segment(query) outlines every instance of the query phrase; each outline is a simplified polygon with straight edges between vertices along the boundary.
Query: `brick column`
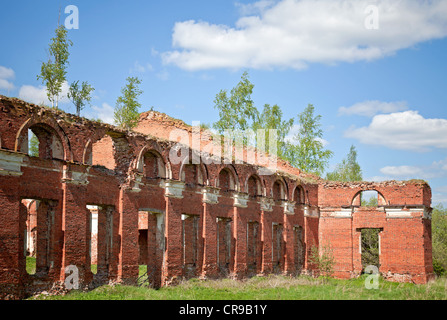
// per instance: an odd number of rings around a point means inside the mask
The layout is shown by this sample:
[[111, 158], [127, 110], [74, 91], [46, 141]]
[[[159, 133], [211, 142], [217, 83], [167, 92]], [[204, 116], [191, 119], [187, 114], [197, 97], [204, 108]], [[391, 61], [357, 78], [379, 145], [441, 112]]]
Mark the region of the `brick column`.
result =
[[85, 196], [87, 191], [86, 185], [80, 184], [67, 180], [62, 183], [63, 201], [62, 207], [64, 243], [61, 274], [61, 281], [71, 274], [69, 273], [65, 274], [65, 269], [69, 266], [76, 266], [78, 271], [80, 289], [91, 280], [92, 276], [90, 266], [89, 248], [90, 232], [89, 211], [86, 207], [86, 200]]
[[248, 194], [238, 193], [233, 194], [234, 200], [233, 227], [233, 236], [235, 240], [234, 243], [235, 248], [234, 253], [234, 264], [233, 269], [234, 277], [240, 279], [246, 276], [247, 272], [247, 221], [245, 212], [247, 207], [248, 198]]
[[265, 275], [271, 273], [273, 269], [272, 260], [272, 225], [271, 212], [273, 209], [273, 200], [270, 198], [261, 198], [261, 237], [262, 249], [261, 253], [262, 259], [261, 273]]
[[120, 251], [118, 259], [118, 281], [119, 281], [125, 284], [135, 284], [139, 274], [139, 268], [138, 223], [138, 207], [135, 206], [136, 202], [134, 199], [134, 191], [131, 189], [121, 188], [120, 193], [118, 209], [120, 218], [119, 230], [120, 246]]
[[202, 277], [207, 278], [213, 278], [218, 276], [217, 255], [217, 230], [216, 217], [213, 213], [213, 206], [218, 203], [218, 197], [219, 189], [210, 187], [205, 187], [202, 189], [203, 197], [203, 204], [202, 227], [203, 252], [202, 273]]
[[22, 291], [23, 287], [22, 279], [27, 275], [25, 269], [24, 236], [27, 210], [25, 206], [21, 203], [18, 190], [19, 190], [18, 178], [0, 174], [0, 245], [0, 299], [13, 298], [18, 299], [23, 297]]
[[293, 219], [295, 214], [294, 209], [294, 203], [290, 202], [284, 202], [284, 219], [283, 223], [284, 227], [283, 232], [283, 236], [285, 245], [284, 270], [285, 274], [293, 274], [295, 271], [295, 261], [294, 257], [295, 251], [295, 239]]
[[183, 276], [183, 261], [182, 224], [182, 218], [183, 198], [182, 193], [184, 186], [184, 182], [174, 181], [166, 181], [165, 186], [166, 214], [165, 219], [165, 245], [166, 247], [164, 261], [162, 279], [162, 285], [176, 284]]

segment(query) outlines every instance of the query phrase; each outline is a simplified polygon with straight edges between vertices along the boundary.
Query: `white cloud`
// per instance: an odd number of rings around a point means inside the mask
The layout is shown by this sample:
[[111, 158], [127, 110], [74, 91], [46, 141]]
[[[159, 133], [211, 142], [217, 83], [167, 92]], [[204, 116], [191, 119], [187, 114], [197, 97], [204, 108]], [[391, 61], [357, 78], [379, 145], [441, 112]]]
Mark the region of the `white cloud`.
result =
[[404, 165], [402, 166], [387, 166], [383, 168], [380, 169], [380, 172], [386, 175], [388, 175], [394, 177], [421, 177], [421, 175], [425, 175], [423, 169], [419, 167], [415, 166], [410, 166]]
[[369, 126], [360, 128], [352, 127], [345, 132], [345, 137], [356, 139], [365, 144], [385, 146], [392, 149], [407, 150], [421, 152], [429, 151], [433, 148], [438, 148], [443, 149], [447, 148], [447, 119], [427, 119], [422, 116], [416, 111], [409, 110], [409, 111], [387, 114], [383, 114], [374, 116]]
[[412, 178], [427, 179], [439, 178], [447, 176], [447, 158], [440, 161], [434, 161], [431, 165], [425, 166], [410, 166], [406, 165], [398, 166], [387, 166], [380, 169], [380, 172], [390, 177], [402, 179], [414, 179]]
[[89, 118], [95, 119], [100, 118], [103, 122], [114, 125], [114, 108], [108, 104], [106, 103], [102, 103], [101, 107], [94, 105], [90, 108], [94, 111], [93, 115], [92, 113], [86, 113], [86, 117]]
[[[19, 98], [28, 102], [40, 105], [45, 104], [43, 105], [51, 106], [52, 104], [48, 99], [47, 95], [47, 91], [45, 87], [41, 86], [37, 87], [30, 85], [22, 85], [19, 91]], [[62, 91], [59, 97], [59, 103], [69, 103], [70, 101], [67, 96], [69, 88], [69, 84], [65, 81], [62, 85]]]
[[390, 113], [395, 112], [404, 111], [408, 109], [407, 103], [403, 101], [397, 102], [385, 102], [374, 100], [366, 101], [357, 103], [349, 107], [340, 107], [338, 111], [339, 115], [358, 115], [362, 116], [371, 117], [377, 114], [382, 113]]
[[[385, 0], [374, 2], [363, 0], [284, 0], [274, 3], [265, 0], [246, 5], [238, 5], [244, 13], [252, 15], [244, 15], [237, 20], [234, 27], [193, 20], [178, 22], [173, 26], [172, 43], [175, 49], [161, 54], [164, 64], [172, 64], [187, 70], [197, 70], [215, 68], [288, 68], [301, 69], [312, 63], [328, 63], [364, 61], [370, 61], [394, 54], [399, 50], [411, 47], [421, 42], [447, 36], [447, 1], [405, 1]], [[378, 7], [379, 28], [370, 30], [364, 24], [370, 17], [370, 13], [364, 10], [372, 4]]]
[[247, 15], [253, 15], [262, 13], [267, 9], [271, 7], [275, 4], [275, 1], [269, 0], [262, 0], [252, 3], [245, 4], [237, 2], [235, 4], [239, 9], [240, 14], [244, 16]]
[[13, 69], [2, 66], [0, 66], [0, 90], [3, 89], [10, 91], [8, 90], [13, 90], [14, 88], [13, 82], [8, 81], [15, 78], [15, 73]]

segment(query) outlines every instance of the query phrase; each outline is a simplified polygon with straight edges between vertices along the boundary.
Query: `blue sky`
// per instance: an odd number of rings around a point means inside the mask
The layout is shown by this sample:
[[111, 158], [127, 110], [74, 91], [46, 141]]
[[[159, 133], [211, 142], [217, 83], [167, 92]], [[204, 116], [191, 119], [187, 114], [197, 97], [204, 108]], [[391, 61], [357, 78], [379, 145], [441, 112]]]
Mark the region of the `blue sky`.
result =
[[[36, 103], [45, 102], [45, 90], [36, 78], [42, 61], [47, 60], [47, 48], [57, 26], [59, 9], [61, 24], [71, 15], [63, 10], [69, 5], [75, 5], [79, 12], [79, 28], [69, 30], [68, 36], [74, 43], [70, 50], [67, 81], [87, 81], [95, 87], [92, 105], [82, 111], [83, 116], [111, 121], [116, 100], [127, 76], [138, 76], [142, 81], [141, 112], [152, 107], [191, 124], [193, 120], [208, 123], [216, 122], [218, 113], [213, 107], [214, 96], [222, 89], [230, 89], [236, 85], [245, 69], [249, 72], [250, 81], [255, 85], [252, 98], [259, 110], [266, 103], [280, 105], [286, 118], [296, 117], [310, 102], [321, 116], [326, 147], [334, 152], [329, 171], [345, 157], [351, 145], [355, 145], [365, 180], [400, 180], [416, 178], [427, 180], [432, 187], [433, 205], [440, 203], [447, 205], [447, 1], [401, 1], [397, 0], [343, 1], [339, 0], [181, 1], [9, 1], [2, 4], [0, 67], [0, 94], [17, 97]], [[63, 110], [74, 113], [74, 106], [65, 97], [59, 105]]]

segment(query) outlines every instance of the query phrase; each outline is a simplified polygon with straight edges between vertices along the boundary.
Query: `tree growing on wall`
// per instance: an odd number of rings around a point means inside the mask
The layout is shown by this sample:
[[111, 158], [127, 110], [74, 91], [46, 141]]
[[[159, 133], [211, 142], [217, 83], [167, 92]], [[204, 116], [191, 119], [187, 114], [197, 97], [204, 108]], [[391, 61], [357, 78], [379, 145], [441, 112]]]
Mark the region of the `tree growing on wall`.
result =
[[235, 87], [231, 89], [230, 94], [228, 94], [227, 90], [220, 90], [216, 96], [214, 102], [214, 108], [219, 111], [219, 120], [212, 125], [220, 134], [224, 134], [224, 131], [229, 129], [240, 130], [246, 130], [251, 128], [253, 122], [256, 119], [258, 112], [251, 97], [254, 86], [248, 79], [248, 72], [246, 71], [242, 74], [240, 82]]
[[142, 94], [142, 90], [137, 86], [141, 84], [141, 80], [137, 77], [129, 77], [125, 80], [128, 81], [121, 91], [122, 95], [117, 98], [114, 114], [114, 120], [117, 126], [127, 129], [133, 128], [137, 125], [139, 117], [138, 109], [142, 106], [138, 101], [138, 97]]
[[276, 129], [277, 147], [277, 156], [282, 159], [286, 160], [287, 151], [286, 136], [290, 131], [294, 123], [294, 119], [292, 118], [288, 120], [283, 120], [283, 113], [280, 107], [277, 105], [270, 106], [269, 104], [265, 104], [263, 110], [257, 117], [253, 124], [253, 129], [255, 132], [259, 129], [265, 129], [265, 143], [264, 150], [268, 152], [270, 147], [269, 143], [270, 141], [270, 134], [269, 129]]
[[[287, 120], [283, 119], [283, 113], [280, 106], [265, 104], [261, 113], [256, 107], [251, 97], [254, 86], [248, 79], [248, 72], [244, 71], [240, 81], [228, 94], [227, 90], [221, 90], [216, 96], [214, 101], [215, 107], [219, 112], [219, 119], [212, 125], [220, 134], [224, 134], [226, 130], [234, 130], [243, 134], [245, 130], [253, 130], [256, 135], [258, 129], [264, 129], [266, 136], [265, 138], [266, 144], [257, 148], [269, 152], [269, 129], [276, 129], [277, 156], [282, 159], [288, 161], [291, 165], [309, 173], [314, 173], [321, 176], [327, 166], [329, 158], [333, 155], [332, 151], [324, 149], [322, 141], [323, 132], [320, 125], [321, 115], [314, 115], [315, 111], [315, 107], [310, 104], [302, 113], [298, 114], [299, 132], [291, 139], [287, 139], [294, 124], [293, 118]], [[241, 139], [245, 146], [249, 141], [249, 137], [245, 136]]]
[[68, 98], [72, 101], [76, 108], [76, 112], [77, 116], [80, 116], [80, 112], [85, 106], [87, 102], [90, 102], [91, 98], [91, 94], [94, 90], [94, 89], [91, 85], [84, 81], [81, 85], [79, 85], [79, 81], [74, 81], [76, 82], [71, 83], [68, 94], [67, 93]]
[[36, 76], [38, 80], [40, 79], [45, 86], [48, 99], [52, 103], [52, 107], [58, 107], [58, 103], [59, 97], [62, 91], [62, 86], [66, 79], [66, 69], [69, 63], [68, 61], [69, 53], [69, 48], [72, 44], [72, 41], [68, 39], [67, 30], [63, 25], [59, 25], [55, 31], [55, 36], [51, 40], [48, 51], [49, 57], [47, 62], [42, 62], [40, 74]]
[[286, 159], [294, 166], [306, 172], [316, 174], [320, 176], [322, 175], [324, 171], [333, 152], [324, 148], [322, 140], [323, 134], [320, 123], [321, 115], [315, 115], [315, 107], [310, 103], [298, 116], [299, 131], [294, 137], [293, 142], [287, 142], [286, 153]]
[[354, 145], [352, 145], [348, 154], [346, 158], [342, 160], [342, 162], [336, 166], [335, 170], [326, 174], [326, 179], [333, 181], [363, 181], [362, 172], [360, 166], [357, 161], [357, 152]]

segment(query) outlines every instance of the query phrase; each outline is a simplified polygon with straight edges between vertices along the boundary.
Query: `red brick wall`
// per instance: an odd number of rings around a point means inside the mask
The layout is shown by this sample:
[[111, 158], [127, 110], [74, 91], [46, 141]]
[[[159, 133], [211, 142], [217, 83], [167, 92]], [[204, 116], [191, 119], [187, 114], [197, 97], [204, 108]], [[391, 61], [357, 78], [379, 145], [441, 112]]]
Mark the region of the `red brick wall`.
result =
[[[431, 226], [429, 218], [431, 195], [430, 186], [420, 181], [368, 183], [329, 183], [280, 162], [277, 174], [257, 176], [257, 167], [246, 163], [185, 165], [171, 162], [168, 154], [175, 142], [165, 140], [173, 126], [187, 130], [182, 122], [162, 116], [142, 119], [138, 132], [129, 133], [109, 125], [93, 122], [54, 110], [42, 109], [19, 100], [0, 96], [0, 208], [0, 298], [20, 298], [39, 290], [48, 289], [56, 282], [62, 282], [66, 279], [65, 268], [73, 264], [78, 268], [81, 285], [96, 285], [111, 280], [134, 284], [138, 276], [138, 264], [147, 264], [150, 284], [156, 287], [178, 283], [181, 278], [196, 277], [210, 278], [226, 276], [242, 278], [256, 274], [282, 273], [289, 274], [310, 273], [314, 267], [309, 262], [310, 248], [330, 243], [336, 260], [335, 277], [354, 277], [361, 272], [361, 256], [359, 252], [359, 233], [362, 228], [381, 228], [380, 271], [391, 280], [425, 282], [432, 275], [431, 254]], [[30, 157], [19, 147], [25, 144], [25, 131], [32, 126], [52, 127], [47, 132], [62, 145], [60, 158]], [[28, 213], [22, 199], [37, 199], [41, 205], [36, 217], [37, 235], [37, 259], [40, 272], [29, 276], [25, 270], [25, 234]], [[352, 201], [360, 191], [375, 189], [387, 200], [376, 209], [361, 208]], [[90, 258], [90, 247], [92, 242], [90, 214], [87, 205], [99, 206], [96, 261]], [[96, 262], [98, 273], [94, 276], [89, 267]]]

